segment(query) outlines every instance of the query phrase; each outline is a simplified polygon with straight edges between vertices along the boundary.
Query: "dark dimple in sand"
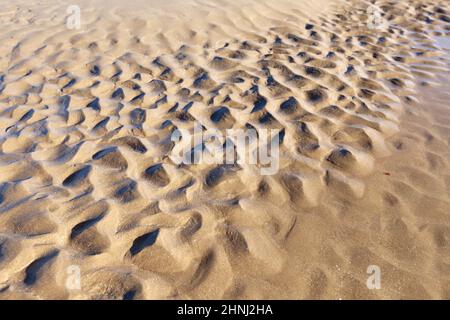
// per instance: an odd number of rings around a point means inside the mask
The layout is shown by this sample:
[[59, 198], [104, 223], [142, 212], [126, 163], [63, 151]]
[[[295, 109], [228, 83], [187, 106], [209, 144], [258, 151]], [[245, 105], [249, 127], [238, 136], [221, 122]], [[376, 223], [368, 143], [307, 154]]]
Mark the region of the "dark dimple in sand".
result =
[[164, 104], [167, 103], [167, 95], [163, 95], [163, 96], [150, 106], [148, 107], [151, 109], [155, 109], [159, 107], [159, 106]]
[[209, 80], [210, 79], [209, 76], [206, 72], [203, 72], [200, 76], [195, 79], [193, 83], [194, 87], [199, 88], [201, 88], [205, 82]]
[[259, 123], [263, 124], [272, 123], [270, 122], [275, 121], [275, 119], [269, 112], [267, 112], [258, 119]]
[[23, 281], [25, 285], [30, 286], [34, 284], [38, 279], [40, 271], [43, 267], [51, 261], [59, 254], [59, 250], [55, 250], [50, 253], [42, 257], [35, 260], [30, 264], [28, 266], [25, 270], [25, 277]]
[[345, 73], [345, 74], [349, 74], [353, 73], [355, 69], [354, 68], [352, 65], [349, 65], [346, 70]]
[[76, 83], [76, 79], [71, 79], [67, 84], [62, 87], [62, 90], [69, 88], [75, 84]]
[[323, 91], [323, 90], [316, 88], [318, 89], [314, 89], [307, 91], [306, 92], [307, 98], [309, 102], [316, 103], [322, 101], [324, 98], [325, 94]]
[[130, 100], [130, 103], [133, 103], [142, 101], [143, 97], [144, 99], [145, 94], [144, 92], [140, 94], [139, 94]]
[[227, 116], [230, 115], [230, 112], [228, 108], [226, 107], [221, 107], [215, 111], [211, 116], [210, 118], [214, 123], [218, 123], [219, 122]]
[[72, 98], [68, 95], [61, 96], [58, 102], [60, 108], [59, 113], [61, 115], [67, 115], [67, 111], [69, 107], [71, 99]]
[[116, 99], [124, 99], [125, 96], [122, 88], [119, 88], [115, 90], [112, 94], [111, 98]]
[[299, 105], [298, 101], [293, 97], [291, 96], [285, 101], [280, 104], [280, 110], [286, 113], [291, 113], [295, 111]]
[[176, 111], [179, 105], [179, 103], [177, 102], [166, 112], [168, 113], [172, 113]]
[[172, 121], [168, 120], [164, 120], [166, 121], [163, 121], [160, 127], [162, 129], [163, 129], [173, 124]]
[[323, 74], [322, 73], [319, 69], [314, 67], [306, 66], [305, 69], [306, 74], [307, 74], [313, 77], [319, 77]]
[[134, 151], [139, 153], [143, 153], [147, 152], [147, 148], [145, 146], [138, 138], [130, 136], [126, 136], [128, 137], [119, 138], [118, 141], [119, 142], [123, 143], [129, 147]]
[[68, 187], [73, 187], [78, 185], [79, 184], [87, 177], [91, 170], [91, 166], [87, 165], [71, 174], [62, 182], [63, 186]]
[[98, 122], [93, 128], [94, 131], [96, 131], [102, 128], [106, 127], [107, 123], [108, 123], [110, 118], [108, 117], [106, 117], [106, 118]]
[[150, 181], [160, 187], [163, 187], [169, 184], [170, 180], [162, 164], [158, 163], [151, 166], [147, 168], [144, 172], [144, 178]]
[[93, 226], [94, 225], [104, 217], [104, 214], [102, 213], [95, 217], [82, 222], [78, 224], [74, 227], [72, 228], [70, 236], [70, 239], [74, 239], [86, 230]]
[[251, 112], [252, 113], [256, 112], [263, 109], [266, 105], [267, 104], [267, 100], [262, 96], [258, 95], [258, 96], [255, 102], [254, 101], [254, 106]]
[[96, 76], [100, 75], [101, 72], [99, 67], [96, 65], [95, 65], [90, 69], [90, 73], [94, 76]]
[[185, 112], [189, 111], [189, 109], [193, 106], [194, 102], [192, 101], [189, 102], [181, 109]]
[[125, 184], [119, 187], [114, 193], [114, 197], [119, 199], [122, 203], [127, 203], [135, 199], [134, 193], [136, 189], [137, 184], [136, 182], [132, 180], [128, 180]]
[[137, 126], [141, 125], [145, 120], [146, 118], [146, 111], [140, 108], [134, 108], [130, 113], [131, 120], [131, 124]]
[[271, 76], [268, 76], [266, 83], [267, 86], [272, 86], [277, 85], [277, 83], [273, 77], [274, 76], [269, 75]]
[[160, 229], [157, 229], [153, 231], [140, 236], [134, 240], [131, 249], [130, 247], [130, 252], [132, 256], [136, 255], [137, 254], [147, 247], [152, 246], [156, 241], [159, 234]]
[[221, 166], [219, 166], [209, 171], [205, 178], [205, 182], [206, 186], [211, 187], [217, 185], [224, 174], [225, 172], [225, 167]]
[[109, 154], [116, 151], [117, 149], [117, 147], [112, 146], [114, 147], [109, 147], [101, 150], [95, 153], [92, 157], [92, 159], [96, 160], [100, 159]]
[[122, 74], [122, 70], [120, 70], [116, 72], [111, 78], [112, 81], [118, 81], [121, 74]]
[[88, 103], [86, 107], [89, 108], [90, 108], [96, 111], [100, 111], [101, 109], [100, 103], [99, 102], [99, 98], [95, 98], [94, 100]]
[[35, 110], [31, 109], [25, 113], [19, 120], [19, 122], [24, 122], [28, 120], [33, 116], [34, 112], [34, 111]]
[[152, 80], [151, 80], [149, 84], [151, 88], [152, 91], [156, 93], [160, 93], [165, 91], [167, 90], [165, 85], [163, 81], [162, 80], [154, 79]]
[[345, 161], [349, 161], [353, 160], [353, 156], [351, 152], [350, 151], [346, 149], [341, 147], [332, 151], [328, 157], [327, 156], [326, 160], [339, 167], [343, 167], [343, 168], [347, 166], [347, 162]]

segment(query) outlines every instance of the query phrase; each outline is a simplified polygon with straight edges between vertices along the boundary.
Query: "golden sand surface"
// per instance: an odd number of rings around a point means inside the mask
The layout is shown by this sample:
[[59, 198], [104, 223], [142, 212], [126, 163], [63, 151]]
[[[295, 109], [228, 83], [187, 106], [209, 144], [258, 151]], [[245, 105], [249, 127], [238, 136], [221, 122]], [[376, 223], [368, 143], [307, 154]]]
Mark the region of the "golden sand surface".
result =
[[[432, 299], [450, 299], [450, 23], [450, 2], [442, 0], [374, 1], [335, 0], [299, 1], [210, 0], [169, 1], [151, 0], [11, 1], [1, 5], [0, 23], [0, 299]], [[192, 132], [195, 124], [222, 132], [231, 129], [274, 131], [281, 142], [276, 172], [264, 176], [259, 165], [236, 161], [231, 164], [176, 163], [171, 152], [178, 146], [171, 138], [175, 131]], [[380, 272], [380, 288], [367, 286], [374, 265]], [[74, 9], [79, 8], [80, 26], [72, 28]], [[69, 285], [75, 274], [79, 274], [79, 287]]]

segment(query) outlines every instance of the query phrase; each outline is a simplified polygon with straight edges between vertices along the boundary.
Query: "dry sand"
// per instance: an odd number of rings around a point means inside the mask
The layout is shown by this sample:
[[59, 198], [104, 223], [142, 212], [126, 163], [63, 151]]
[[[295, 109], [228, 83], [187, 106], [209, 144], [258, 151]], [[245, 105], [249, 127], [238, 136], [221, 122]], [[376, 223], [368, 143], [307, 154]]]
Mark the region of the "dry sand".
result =
[[[0, 299], [206, 299], [267, 299], [386, 299], [407, 298], [450, 299], [450, 110], [449, 106], [450, 10], [449, 1], [372, 1], [382, 13], [380, 21], [367, 1], [251, 1], [247, 0], [219, 1], [48, 1], [34, 2], [14, 0], [2, 4], [0, 19]], [[176, 128], [191, 128], [196, 120], [206, 128], [236, 128], [277, 129], [282, 137], [279, 172], [265, 177], [252, 165], [176, 165], [168, 155], [173, 146], [169, 137]], [[68, 5], [80, 5], [81, 29], [71, 30], [66, 27]], [[381, 268], [381, 289], [367, 288], [368, 266]], [[80, 268], [81, 289], [66, 286], [67, 279]], [[214, 120], [210, 117], [223, 106], [224, 113]]]

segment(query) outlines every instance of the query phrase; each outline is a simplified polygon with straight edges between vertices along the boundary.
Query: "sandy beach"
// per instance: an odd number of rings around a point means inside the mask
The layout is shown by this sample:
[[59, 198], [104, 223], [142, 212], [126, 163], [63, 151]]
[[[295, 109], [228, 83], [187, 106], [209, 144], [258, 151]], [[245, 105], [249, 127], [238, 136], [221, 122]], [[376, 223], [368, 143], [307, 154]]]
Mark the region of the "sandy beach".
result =
[[[0, 22], [0, 299], [450, 299], [450, 2], [442, 0], [372, 1], [340, 0], [229, 0], [34, 1], [12, 0], [1, 5]], [[241, 143], [232, 133], [255, 133]]]

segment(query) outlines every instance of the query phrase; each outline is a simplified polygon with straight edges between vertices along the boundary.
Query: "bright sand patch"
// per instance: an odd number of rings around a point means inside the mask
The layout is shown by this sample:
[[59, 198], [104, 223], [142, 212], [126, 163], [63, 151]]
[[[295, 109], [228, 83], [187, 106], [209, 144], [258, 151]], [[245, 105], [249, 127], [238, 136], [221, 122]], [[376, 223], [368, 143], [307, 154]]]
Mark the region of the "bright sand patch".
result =
[[[0, 199], [0, 298], [98, 298], [102, 299], [205, 298], [450, 298], [450, 207], [448, 73], [449, 6], [445, 1], [409, 1], [393, 4], [378, 0], [374, 9], [359, 1], [131, 1], [47, 1], [42, 5], [13, 1], [3, 6], [0, 19]], [[178, 129], [191, 130], [196, 121], [205, 128], [275, 130], [281, 138], [279, 169], [274, 175], [262, 176], [254, 165], [234, 163], [226, 166], [215, 164], [180, 165], [173, 162], [171, 134]], [[68, 5], [80, 5], [82, 28], [70, 31], [65, 24]], [[381, 268], [381, 289], [370, 290], [366, 285], [368, 266]], [[66, 287], [70, 265], [81, 270], [81, 290]]]

